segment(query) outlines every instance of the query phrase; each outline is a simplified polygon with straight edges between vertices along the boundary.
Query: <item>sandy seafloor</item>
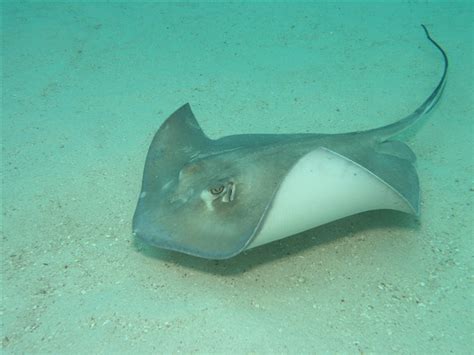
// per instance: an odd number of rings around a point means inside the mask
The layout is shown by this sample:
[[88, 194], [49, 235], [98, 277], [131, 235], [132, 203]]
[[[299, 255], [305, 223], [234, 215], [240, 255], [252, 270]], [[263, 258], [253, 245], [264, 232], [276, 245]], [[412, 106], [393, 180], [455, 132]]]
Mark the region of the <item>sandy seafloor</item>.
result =
[[[469, 353], [473, 348], [473, 89], [473, 7], [467, 3], [408, 3], [402, 4], [155, 4], [123, 3], [83, 4], [3, 3], [2, 8], [2, 286], [2, 348], [4, 353], [306, 353], [323, 352], [362, 353]], [[242, 254], [227, 261], [212, 261], [152, 248], [133, 239], [131, 221], [140, 187], [144, 159], [152, 136], [167, 116], [185, 102], [190, 102], [203, 130], [212, 138], [239, 133], [344, 132], [380, 126], [407, 115], [431, 93], [443, 70], [441, 56], [425, 37], [419, 23], [425, 23], [450, 57], [449, 77], [444, 96], [432, 114], [401, 137], [415, 151], [422, 192], [422, 211], [419, 219], [396, 212], [380, 211], [354, 216]]]

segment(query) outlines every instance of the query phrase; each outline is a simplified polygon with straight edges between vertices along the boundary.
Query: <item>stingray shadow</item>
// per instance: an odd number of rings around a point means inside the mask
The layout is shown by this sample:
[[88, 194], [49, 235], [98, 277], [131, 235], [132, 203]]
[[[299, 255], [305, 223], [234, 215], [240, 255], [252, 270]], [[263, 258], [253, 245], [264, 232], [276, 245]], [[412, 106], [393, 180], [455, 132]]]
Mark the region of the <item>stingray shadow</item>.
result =
[[284, 258], [288, 258], [305, 250], [315, 248], [342, 238], [353, 237], [366, 231], [381, 228], [418, 229], [419, 223], [416, 217], [394, 211], [383, 210], [363, 213], [351, 216], [304, 232], [278, 241], [245, 251], [232, 258], [223, 260], [209, 260], [173, 251], [156, 248], [143, 243], [135, 237], [134, 246], [138, 251], [148, 257], [156, 259], [162, 262], [174, 264], [212, 274], [223, 276], [231, 276], [243, 273], [262, 265]]

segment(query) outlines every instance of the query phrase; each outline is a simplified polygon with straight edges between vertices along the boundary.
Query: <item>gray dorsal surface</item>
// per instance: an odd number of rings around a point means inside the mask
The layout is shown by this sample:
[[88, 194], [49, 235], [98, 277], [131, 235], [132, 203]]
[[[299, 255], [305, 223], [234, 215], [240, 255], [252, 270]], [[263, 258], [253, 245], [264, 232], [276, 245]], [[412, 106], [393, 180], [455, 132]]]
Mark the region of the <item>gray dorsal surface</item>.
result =
[[[298, 181], [298, 163], [311, 156], [315, 159], [317, 155], [312, 153], [320, 149], [331, 153], [330, 158], [339, 166], [350, 164], [354, 167], [354, 176], [360, 172], [371, 181], [368, 190], [377, 184], [394, 195], [398, 201], [391, 208], [415, 214], [419, 214], [419, 183], [414, 164], [416, 154], [404, 143], [391, 138], [406, 129], [431, 109], [438, 100], [445, 85], [448, 62], [445, 52], [431, 37], [423, 25], [427, 37], [442, 53], [445, 65], [441, 80], [430, 96], [410, 115], [390, 125], [366, 131], [339, 134], [235, 135], [213, 140], [208, 138], [201, 129], [189, 105], [185, 104], [175, 112], [162, 124], [151, 143], [146, 160], [140, 196], [133, 220], [134, 234], [151, 245], [212, 259], [230, 258], [250, 246], [259, 233], [275, 203], [286, 203], [275, 198], [283, 182], [290, 182], [288, 175], [297, 176], [291, 181]], [[355, 213], [373, 208], [361, 207], [354, 209]], [[347, 199], [351, 199], [351, 192], [344, 189]], [[321, 162], [314, 159], [316, 171]], [[303, 186], [306, 190], [311, 192], [312, 186]], [[328, 189], [342, 188], [330, 185]]]

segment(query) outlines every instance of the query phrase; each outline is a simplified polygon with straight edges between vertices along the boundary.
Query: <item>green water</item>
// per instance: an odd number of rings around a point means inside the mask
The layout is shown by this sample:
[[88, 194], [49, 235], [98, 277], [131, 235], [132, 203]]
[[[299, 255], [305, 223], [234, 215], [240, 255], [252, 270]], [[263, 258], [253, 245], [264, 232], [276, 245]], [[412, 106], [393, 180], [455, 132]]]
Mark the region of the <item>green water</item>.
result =
[[[349, 3], [276, 4], [44, 3], [3, 2], [2, 7], [2, 239], [1, 330], [3, 354], [34, 353], [367, 353], [468, 354], [473, 347], [473, 232], [473, 6], [467, 2]], [[132, 238], [131, 221], [139, 192], [146, 151], [156, 130], [172, 111], [189, 101], [205, 132], [212, 138], [241, 133], [335, 133], [365, 129], [388, 124], [408, 114], [430, 94], [443, 70], [440, 55], [426, 40], [419, 23], [427, 24], [433, 37], [446, 49], [451, 65], [444, 95], [432, 113], [402, 137], [416, 154], [422, 197], [421, 215], [418, 219], [398, 212], [378, 211], [354, 216], [251, 250], [226, 261], [206, 260], [147, 246]]]

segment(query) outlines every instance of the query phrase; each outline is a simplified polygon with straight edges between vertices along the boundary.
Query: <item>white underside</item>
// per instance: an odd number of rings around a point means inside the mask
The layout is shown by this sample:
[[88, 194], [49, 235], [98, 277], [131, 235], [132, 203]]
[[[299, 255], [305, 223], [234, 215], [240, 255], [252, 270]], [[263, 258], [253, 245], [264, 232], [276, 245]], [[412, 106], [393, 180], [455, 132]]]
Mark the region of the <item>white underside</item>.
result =
[[392, 209], [410, 213], [411, 209], [406, 200], [391, 187], [364, 168], [350, 160], [332, 151], [323, 148], [319, 148], [302, 157], [293, 167], [285, 177], [279, 188], [263, 222], [262, 227], [252, 242], [248, 245], [247, 249], [271, 242], [321, 225], [347, 216], [366, 211], [380, 209]]

